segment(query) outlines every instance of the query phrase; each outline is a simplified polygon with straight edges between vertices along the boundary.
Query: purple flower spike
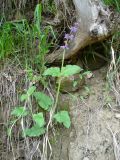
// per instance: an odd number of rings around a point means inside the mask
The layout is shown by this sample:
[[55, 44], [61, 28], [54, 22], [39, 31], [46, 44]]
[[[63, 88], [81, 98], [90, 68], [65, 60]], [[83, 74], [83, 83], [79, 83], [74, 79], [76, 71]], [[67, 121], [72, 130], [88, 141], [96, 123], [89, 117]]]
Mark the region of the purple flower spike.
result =
[[65, 37], [64, 38], [68, 40], [70, 35], [69, 34], [65, 34]]
[[74, 26], [78, 27], [79, 25], [80, 24], [76, 22], [75, 24], [74, 22]]
[[74, 39], [74, 35], [70, 35], [69, 38], [71, 41]]
[[71, 32], [76, 33], [78, 29], [76, 26], [74, 26], [70, 28]]
[[67, 44], [60, 47], [62, 49], [69, 49], [68, 45]]

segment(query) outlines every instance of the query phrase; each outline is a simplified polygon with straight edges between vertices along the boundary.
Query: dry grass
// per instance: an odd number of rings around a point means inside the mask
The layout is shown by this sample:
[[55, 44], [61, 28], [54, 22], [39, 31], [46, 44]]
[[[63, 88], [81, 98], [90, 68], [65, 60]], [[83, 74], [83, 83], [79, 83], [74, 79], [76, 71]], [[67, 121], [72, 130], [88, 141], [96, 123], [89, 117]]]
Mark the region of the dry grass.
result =
[[[2, 129], [1, 130], [1, 134], [0, 139], [2, 140], [1, 145], [2, 148], [0, 149], [1, 151], [0, 159], [2, 159], [4, 157], [6, 160], [11, 159], [16, 159], [22, 157], [27, 160], [28, 159], [33, 159], [31, 158], [36, 157], [36, 159], [40, 159], [41, 155], [41, 149], [40, 147], [42, 143], [42, 141], [40, 138], [36, 139], [28, 138], [22, 138], [21, 135], [21, 130], [25, 129], [24, 128], [24, 123], [28, 123], [28, 126], [31, 120], [29, 118], [26, 118], [26, 122], [22, 121], [24, 120], [22, 118], [18, 123], [13, 125], [12, 130], [12, 136], [8, 136], [7, 133], [8, 125], [10, 122], [10, 120], [12, 120], [10, 115], [11, 111], [14, 107], [19, 105], [20, 103], [19, 99], [19, 95], [25, 90], [23, 89], [27, 89], [30, 84], [29, 80], [28, 80], [27, 76], [24, 71], [17, 66], [14, 66], [14, 64], [10, 65], [11, 64], [7, 64], [7, 68], [6, 66], [1, 72], [0, 77], [0, 95], [1, 115], [0, 113], [1, 120], [0, 124]], [[29, 106], [31, 102], [32, 104], [32, 101], [29, 101]], [[4, 147], [4, 151], [3, 149]]]
[[[48, 116], [50, 117], [49, 121], [48, 121], [46, 133], [43, 137], [32, 138], [28, 137], [23, 138], [21, 134], [21, 133], [25, 128], [26, 125], [29, 128], [32, 122], [31, 118], [29, 116], [24, 119], [23, 118], [18, 121], [12, 125], [11, 129], [12, 133], [11, 137], [10, 135], [9, 137], [7, 133], [8, 125], [12, 119], [11, 118], [11, 112], [15, 106], [17, 106], [21, 105], [21, 103], [19, 97], [21, 94], [31, 86], [31, 83], [26, 73], [23, 69], [20, 69], [20, 64], [16, 65], [16, 62], [13, 61], [12, 63], [10, 62], [3, 66], [5, 67], [1, 69], [0, 78], [0, 100], [1, 110], [0, 114], [1, 120], [0, 125], [2, 125], [0, 129], [1, 129], [1, 134], [0, 139], [4, 142], [1, 142], [1, 149], [0, 147], [1, 152], [0, 159], [4, 158], [3, 157], [7, 160], [11, 157], [11, 159], [23, 158], [27, 160], [31, 160], [34, 158], [39, 160], [40, 159], [44, 160], [51, 159], [52, 153], [52, 149], [49, 138], [52, 132], [54, 135], [54, 129], [52, 126], [52, 121], [53, 111], [52, 108]], [[37, 107], [36, 109], [32, 104], [34, 103], [32, 99], [30, 97], [29, 100], [23, 104], [25, 108], [26, 107], [31, 107], [33, 112], [36, 111]], [[49, 88], [47, 88], [47, 91], [51, 98], [54, 99], [54, 97]], [[2, 148], [4, 148], [4, 151], [2, 151]]]
[[[120, 64], [119, 59], [116, 58], [115, 52], [112, 46], [111, 47], [111, 58], [112, 58], [108, 73], [108, 75], [107, 75], [110, 87], [110, 88], [112, 91], [115, 97], [116, 101], [116, 105], [118, 108], [119, 110], [120, 104], [120, 79], [119, 66]], [[119, 138], [118, 138], [120, 135], [120, 131], [116, 131], [118, 132], [114, 133], [108, 124], [108, 129], [110, 132], [112, 136], [113, 140], [113, 144], [115, 159], [118, 160], [120, 159], [120, 149]]]
[[117, 62], [117, 60], [114, 49], [113, 48], [112, 46], [111, 48], [111, 57], [112, 55], [111, 59], [112, 58], [108, 73], [108, 75], [107, 75], [110, 86], [115, 96], [117, 105], [120, 106], [120, 78], [119, 67], [120, 63], [119, 65], [120, 62]]

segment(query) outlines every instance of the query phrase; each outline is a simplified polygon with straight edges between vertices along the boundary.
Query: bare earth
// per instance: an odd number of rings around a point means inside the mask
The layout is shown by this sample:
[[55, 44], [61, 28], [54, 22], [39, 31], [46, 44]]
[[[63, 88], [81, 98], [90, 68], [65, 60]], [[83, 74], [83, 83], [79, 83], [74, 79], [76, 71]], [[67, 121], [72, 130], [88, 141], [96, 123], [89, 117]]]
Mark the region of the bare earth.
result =
[[[70, 130], [63, 127], [59, 127], [55, 129], [56, 137], [50, 139], [52, 145], [53, 153], [52, 160], [120, 160], [120, 135], [119, 131], [120, 127], [120, 107], [116, 105], [115, 98], [112, 92], [111, 93], [107, 84], [106, 76], [108, 68], [104, 67], [100, 69], [93, 72], [94, 77], [86, 80], [86, 89], [79, 90], [78, 92], [70, 94], [61, 94], [62, 100], [61, 99], [63, 105], [61, 109], [64, 109], [64, 105], [69, 105], [70, 115], [72, 123]], [[18, 104], [17, 87], [15, 90], [15, 85], [14, 81], [10, 81], [5, 73], [3, 81], [1, 78], [1, 90], [3, 102], [1, 100], [1, 121], [0, 126], [1, 124], [0, 147], [0, 159], [3, 160], [14, 160], [12, 159], [18, 160], [23, 159], [27, 160], [24, 152], [26, 146], [22, 139], [21, 140], [17, 140], [17, 130], [13, 131], [16, 133], [14, 136], [16, 137], [15, 140], [18, 144], [14, 145], [20, 147], [15, 147], [14, 154], [15, 157], [13, 159], [13, 155], [8, 143], [6, 134], [6, 130], [4, 126], [8, 120], [7, 118], [10, 114], [11, 106], [15, 106]], [[33, 149], [35, 143], [39, 144], [39, 139], [31, 139], [30, 143], [32, 146]], [[33, 158], [33, 160], [40, 160], [40, 154], [37, 158]], [[20, 84], [22, 84], [22, 80], [21, 82], [20, 79], [18, 74], [18, 79]], [[5, 85], [2, 85], [4, 81]], [[14, 78], [16, 74], [14, 73]], [[22, 73], [20, 71], [20, 76]], [[21, 85], [23, 88], [25, 87]]]
[[[72, 95], [62, 95], [62, 96], [64, 100], [62, 101], [69, 101], [70, 106], [70, 111], [72, 119], [72, 126], [70, 130], [69, 131], [65, 129], [65, 130], [61, 129], [60, 133], [58, 137], [59, 137], [56, 144], [53, 148], [54, 148], [53, 159], [56, 160], [119, 160], [120, 158], [118, 155], [120, 155], [119, 144], [120, 136], [119, 132], [120, 126], [120, 119], [115, 117], [119, 117], [120, 112], [120, 108], [116, 107], [115, 105], [115, 101], [114, 97], [109, 91], [107, 88], [107, 83], [105, 79], [107, 67], [105, 67], [93, 72], [94, 76], [95, 77], [88, 80], [87, 81], [86, 86], [89, 86], [90, 90], [88, 92], [84, 90], [78, 92], [71, 96]], [[79, 97], [83, 96], [85, 98], [84, 99]], [[115, 155], [116, 153], [116, 157], [115, 159]]]

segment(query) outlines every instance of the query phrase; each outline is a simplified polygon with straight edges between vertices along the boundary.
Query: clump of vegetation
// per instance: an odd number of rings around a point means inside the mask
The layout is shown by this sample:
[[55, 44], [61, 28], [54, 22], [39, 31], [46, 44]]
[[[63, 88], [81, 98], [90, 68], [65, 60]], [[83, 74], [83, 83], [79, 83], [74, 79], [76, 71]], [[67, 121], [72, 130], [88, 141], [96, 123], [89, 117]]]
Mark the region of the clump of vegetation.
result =
[[41, 72], [45, 62], [44, 56], [48, 53], [52, 43], [52, 38], [50, 42], [48, 39], [50, 33], [51, 35], [53, 32], [52, 27], [48, 25], [49, 26], [42, 27], [42, 22], [41, 24], [42, 18], [42, 8], [41, 4], [38, 4], [36, 7], [34, 14], [34, 22], [31, 24], [30, 25], [26, 19], [24, 19], [17, 21], [4, 22], [1, 26], [0, 35], [0, 60], [4, 60], [6, 58], [10, 56], [16, 56], [22, 57], [22, 62], [27, 61], [30, 65], [34, 65], [39, 68], [41, 68]]
[[[62, 77], [68, 77], [75, 74], [81, 72], [81, 67], [74, 65], [68, 65], [64, 66], [64, 55], [68, 46], [68, 41], [73, 39], [75, 37], [72, 33], [76, 33], [78, 23], [71, 27], [71, 33], [69, 34], [65, 34], [66, 44], [60, 48], [63, 48], [63, 58], [61, 67], [53, 67], [46, 69], [45, 64], [45, 56], [49, 51], [52, 41], [52, 39], [50, 43], [48, 40], [49, 33], [53, 33], [51, 26], [42, 27], [42, 7], [39, 3], [36, 7], [34, 14], [34, 23], [30, 25], [25, 18], [24, 20], [17, 21], [5, 22], [1, 27], [0, 35], [1, 33], [0, 42], [0, 60], [3, 60], [10, 56], [16, 56], [17, 53], [22, 54], [25, 60], [30, 61], [29, 64], [31, 65], [36, 64], [39, 72], [39, 76], [34, 76], [33, 71], [29, 69], [27, 72], [30, 82], [31, 80], [31, 85], [25, 92], [25, 93], [20, 96], [20, 104], [14, 108], [11, 112], [10, 120], [8, 126], [8, 134], [12, 139], [12, 133], [14, 126], [20, 122], [22, 131], [21, 135], [24, 137], [38, 137], [44, 134], [49, 131], [49, 126], [53, 120], [61, 124], [62, 123], [66, 128], [70, 128], [71, 123], [68, 111], [62, 110], [56, 112], [60, 90], [61, 81]], [[59, 80], [57, 88], [56, 96], [55, 100], [49, 96], [43, 91], [39, 91], [36, 86], [36, 84], [39, 80], [44, 86], [45, 84], [46, 76], [59, 77]], [[45, 119], [45, 113], [50, 111], [50, 115], [49, 119]], [[36, 107], [35, 109], [31, 101], [35, 102]], [[29, 122], [27, 121], [29, 118]], [[23, 57], [22, 60], [23, 62]]]
[[[51, 107], [53, 107], [54, 102], [53, 101], [51, 98], [42, 92], [36, 92], [36, 88], [35, 86], [31, 86], [24, 95], [23, 93], [20, 98], [22, 104], [23, 101], [24, 103], [24, 105], [23, 106], [19, 106], [15, 107], [13, 111], [11, 112], [11, 116], [13, 116], [14, 117], [11, 122], [8, 131], [9, 136], [13, 136], [12, 135], [11, 133], [14, 126], [17, 122], [18, 121], [20, 120], [24, 122], [25, 118], [28, 116], [29, 118], [32, 117], [32, 123], [33, 123], [32, 127], [29, 127], [32, 124], [28, 124], [28, 125], [29, 128], [26, 127], [24, 123], [21, 125], [22, 129], [22, 134], [25, 138], [26, 136], [31, 137], [37, 137], [44, 134], [46, 130], [45, 126], [46, 124], [44, 116], [44, 112], [34, 113], [33, 115], [33, 108], [32, 104], [27, 107], [26, 106], [27, 102], [30, 101], [30, 98], [33, 97], [35, 98], [38, 104], [38, 108], [39, 107], [46, 111], [50, 111]], [[69, 115], [67, 111], [61, 111], [55, 114], [54, 114], [53, 118], [58, 122], [63, 124], [66, 128], [69, 128], [70, 126], [70, 119]]]
[[120, 11], [120, 1], [118, 0], [102, 0], [106, 3], [105, 4], [112, 6], [113, 6], [118, 10], [116, 11]]
[[[63, 124], [63, 127], [70, 128], [71, 124], [70, 115], [69, 117], [69, 112], [63, 109], [58, 109], [58, 101], [60, 92], [61, 82], [63, 77], [68, 77], [72, 75], [79, 74], [82, 69], [76, 65], [64, 65], [64, 58], [66, 51], [69, 47], [69, 43], [74, 39], [78, 26], [76, 22], [70, 29], [70, 34], [66, 33], [64, 38], [66, 43], [60, 47], [63, 49], [63, 57], [61, 67], [54, 67], [46, 68], [45, 63], [45, 55], [48, 53], [52, 43], [52, 38], [50, 43], [48, 40], [49, 33], [53, 33], [51, 26], [43, 27], [41, 23], [42, 21], [42, 8], [40, 4], [36, 6], [34, 14], [34, 22], [32, 25], [28, 24], [27, 20], [23, 20], [18, 22], [12, 22], [8, 23], [10, 26], [10, 30], [9, 32], [12, 38], [11, 40], [12, 44], [9, 52], [7, 52], [7, 49], [2, 49], [5, 51], [1, 55], [1, 59], [5, 59], [6, 57], [11, 55], [15, 56], [17, 50], [25, 58], [27, 58], [30, 65], [33, 65], [33, 62], [37, 67], [37, 77], [34, 73], [34, 68], [30, 69], [27, 65], [27, 75], [30, 82], [30, 86], [24, 91], [21, 91], [22, 93], [19, 99], [20, 101], [19, 105], [12, 107], [11, 114], [9, 118], [8, 127], [8, 135], [11, 141], [13, 136], [15, 125], [20, 129], [20, 135], [24, 140], [27, 136], [29, 138], [34, 137], [38, 137], [42, 136], [45, 142], [44, 151], [47, 152], [48, 144], [51, 149], [51, 145], [49, 141], [49, 131], [51, 128], [53, 123], [56, 124], [56, 123]], [[47, 77], [58, 78], [57, 89], [55, 93], [54, 98], [46, 92], [47, 84]], [[39, 89], [38, 83], [43, 86], [44, 90]], [[33, 53], [36, 46], [37, 48], [37, 53]], [[4, 32], [4, 30], [4, 23], [2, 28]], [[7, 47], [1, 39], [3, 44]], [[33, 56], [28, 54], [34, 54]], [[3, 38], [4, 40], [4, 35]]]

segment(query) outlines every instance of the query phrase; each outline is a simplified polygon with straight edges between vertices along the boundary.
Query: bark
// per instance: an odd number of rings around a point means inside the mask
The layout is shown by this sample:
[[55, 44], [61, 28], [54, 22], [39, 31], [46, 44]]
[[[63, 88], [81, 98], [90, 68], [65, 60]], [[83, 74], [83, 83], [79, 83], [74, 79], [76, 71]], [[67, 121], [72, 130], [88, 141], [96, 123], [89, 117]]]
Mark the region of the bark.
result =
[[[76, 16], [77, 21], [79, 24], [79, 28], [77, 32], [76, 36], [74, 40], [70, 45], [69, 49], [66, 51], [65, 55], [65, 59], [69, 59], [73, 56], [77, 55], [81, 49], [82, 49], [88, 45], [104, 40], [111, 36], [115, 31], [116, 26], [118, 25], [118, 21], [115, 20], [113, 15], [114, 15], [102, 2], [102, 0], [73, 0], [74, 6], [75, 4]], [[46, 59], [47, 63], [51, 63], [60, 61], [62, 58], [62, 50], [60, 49], [47, 56]]]

